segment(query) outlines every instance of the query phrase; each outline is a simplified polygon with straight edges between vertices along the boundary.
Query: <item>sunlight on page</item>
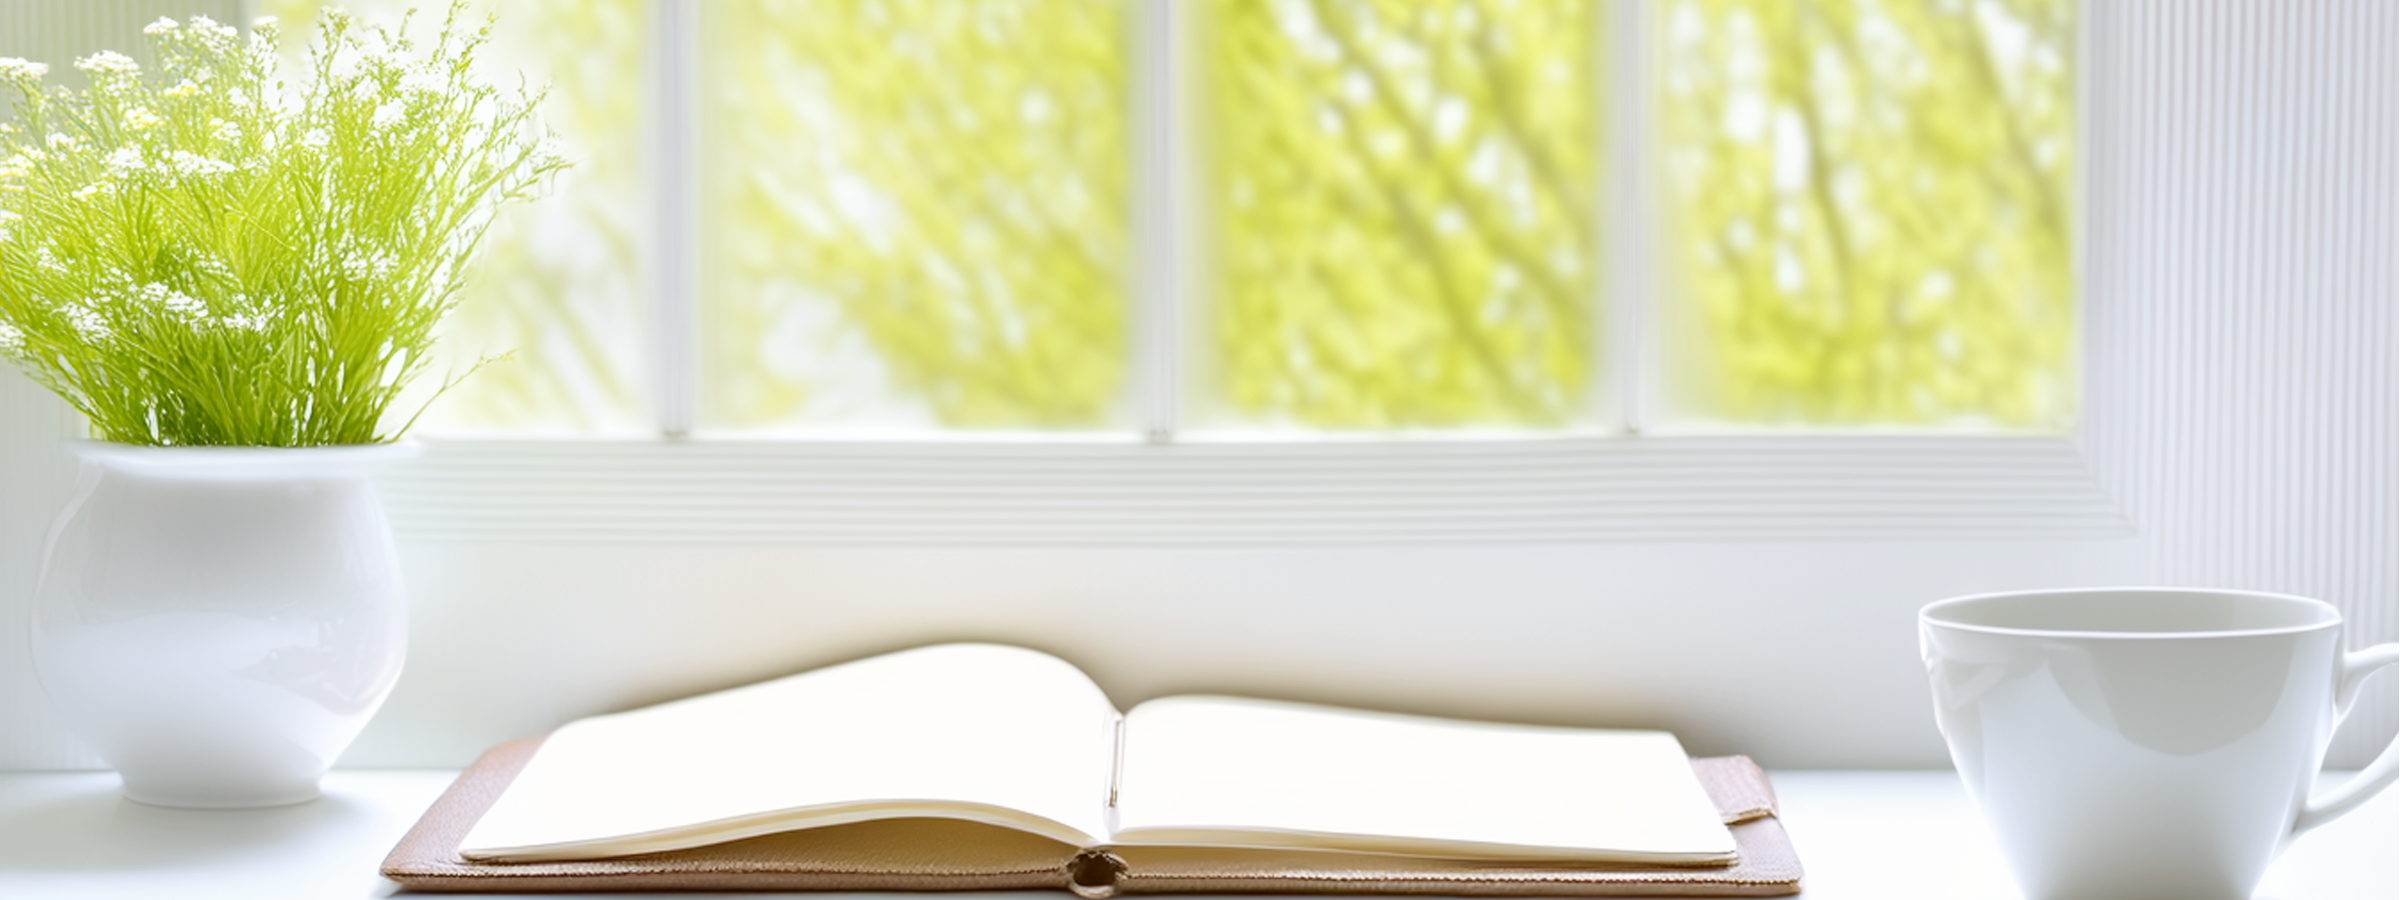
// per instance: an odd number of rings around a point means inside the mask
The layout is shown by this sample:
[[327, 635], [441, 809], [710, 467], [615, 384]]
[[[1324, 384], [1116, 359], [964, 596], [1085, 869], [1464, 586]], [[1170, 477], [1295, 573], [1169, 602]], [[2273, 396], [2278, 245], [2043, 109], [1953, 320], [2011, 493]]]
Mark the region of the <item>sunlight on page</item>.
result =
[[1145, 703], [1127, 714], [1117, 839], [1121, 843], [1185, 843], [1248, 846], [1300, 846], [1457, 856], [1698, 863], [1730, 861], [1735, 846], [1674, 736], [1661, 732], [1580, 730], [1458, 722], [1228, 698], [1178, 697]]
[[1080, 845], [1105, 832], [1103, 812], [1113, 749], [1115, 710], [1086, 675], [1056, 658], [1017, 648], [962, 643], [904, 652], [642, 710], [578, 721], [556, 731], [462, 844], [468, 859], [560, 859], [527, 848], [647, 852], [713, 843], [798, 827], [904, 816], [944, 816], [1003, 824]]

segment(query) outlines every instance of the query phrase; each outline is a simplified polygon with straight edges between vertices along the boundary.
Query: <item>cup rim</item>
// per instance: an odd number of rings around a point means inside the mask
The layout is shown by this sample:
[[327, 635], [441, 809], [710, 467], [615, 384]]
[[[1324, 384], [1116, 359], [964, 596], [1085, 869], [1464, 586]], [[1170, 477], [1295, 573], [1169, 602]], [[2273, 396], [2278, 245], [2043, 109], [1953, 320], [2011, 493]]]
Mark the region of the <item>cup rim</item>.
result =
[[[1945, 598], [1921, 607], [1918, 617], [1921, 626], [1995, 635], [2129, 641], [2179, 640], [2300, 634], [2323, 629], [2339, 629], [2345, 622], [2339, 610], [2328, 602], [2310, 597], [2265, 591], [2149, 585], [2133, 585], [1999, 591]], [[1935, 618], [1936, 614], [1946, 609], [1990, 599], [2054, 595], [2127, 593], [2146, 592], [2263, 598], [2285, 601], [2295, 601], [2319, 608], [2327, 618], [2314, 623], [2266, 628], [2169, 631], [2112, 631], [2030, 628], [1974, 624]]]

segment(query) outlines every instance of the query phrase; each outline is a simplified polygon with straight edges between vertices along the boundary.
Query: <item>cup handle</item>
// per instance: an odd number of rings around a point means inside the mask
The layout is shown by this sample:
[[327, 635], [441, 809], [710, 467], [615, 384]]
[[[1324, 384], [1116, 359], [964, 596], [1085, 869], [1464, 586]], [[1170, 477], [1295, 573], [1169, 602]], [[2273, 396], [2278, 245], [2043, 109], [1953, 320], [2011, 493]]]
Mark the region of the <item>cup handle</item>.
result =
[[[2395, 739], [2364, 769], [2344, 784], [2322, 797], [2313, 797], [2303, 806], [2292, 827], [2292, 835], [2303, 833], [2347, 813], [2400, 779], [2400, 739]], [[2359, 689], [2369, 675], [2383, 668], [2400, 664], [2400, 644], [2383, 644], [2344, 655], [2335, 698], [2337, 718], [2346, 718]]]

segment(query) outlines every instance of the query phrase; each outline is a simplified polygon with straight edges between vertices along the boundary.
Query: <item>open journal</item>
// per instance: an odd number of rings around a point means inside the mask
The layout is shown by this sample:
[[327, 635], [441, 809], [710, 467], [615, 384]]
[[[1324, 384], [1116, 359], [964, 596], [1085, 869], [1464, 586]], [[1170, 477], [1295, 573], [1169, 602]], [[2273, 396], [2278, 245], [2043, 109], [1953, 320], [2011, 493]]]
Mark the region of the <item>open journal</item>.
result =
[[[418, 830], [477, 813], [462, 835], [406, 840], [385, 871], [412, 888], [544, 890], [543, 874], [760, 867], [860, 876], [772, 883], [795, 887], [1040, 887], [1025, 879], [910, 880], [910, 875], [1061, 873], [1064, 885], [1098, 897], [1153, 870], [1152, 890], [1242, 890], [1241, 874], [1278, 886], [1278, 873], [1305, 872], [1339, 882], [1406, 871], [1467, 873], [1444, 892], [1469, 893], [1476, 873], [1534, 871], [1513, 893], [1540, 893], [1550, 870], [1688, 871], [1710, 886], [1743, 856], [1722, 802], [1671, 734], [1471, 723], [1224, 697], [1190, 696], [1152, 700], [1120, 714], [1090, 678], [1064, 661], [1028, 649], [959, 643], [911, 650], [641, 710], [580, 720], [470, 772], [453, 794], [486, 771], [472, 803], [445, 797]], [[441, 843], [456, 857], [411, 869], [404, 858]], [[763, 886], [701, 879], [688, 887]], [[607, 889], [587, 877], [563, 889]], [[1172, 887], [1173, 872], [1207, 875]]]

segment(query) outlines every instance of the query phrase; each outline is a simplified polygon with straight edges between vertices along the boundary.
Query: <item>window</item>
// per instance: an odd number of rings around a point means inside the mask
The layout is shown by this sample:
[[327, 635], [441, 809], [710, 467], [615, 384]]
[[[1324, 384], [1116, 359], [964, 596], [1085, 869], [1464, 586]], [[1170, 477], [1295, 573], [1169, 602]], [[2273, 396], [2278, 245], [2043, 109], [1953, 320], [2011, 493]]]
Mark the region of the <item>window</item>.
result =
[[[2073, 3], [2068, 0], [1532, 0], [1180, 2], [1157, 0], [545, 0], [506, 4], [501, 51], [553, 84], [555, 119], [587, 165], [494, 236], [490, 274], [464, 309], [458, 350], [518, 349], [437, 405], [427, 432], [484, 438], [442, 443], [391, 492], [403, 528], [434, 535], [870, 543], [1507, 542], [1633, 538], [2123, 535], [2129, 528], [2058, 433], [2073, 416]], [[712, 439], [662, 443], [523, 440], [663, 434]]]
[[435, 408], [429, 426], [511, 432], [819, 436], [1011, 432], [1219, 439], [1246, 435], [1545, 434], [1802, 426], [2058, 430], [2072, 421], [2074, 388], [2074, 4], [2069, 0], [1544, 0], [1143, 2], [1139, 0], [622, 0], [542, 2], [507, 5], [499, 55], [551, 79], [553, 119], [584, 161], [553, 199], [504, 222], [454, 343], [463, 351], [516, 347], [515, 361], [485, 370]]

